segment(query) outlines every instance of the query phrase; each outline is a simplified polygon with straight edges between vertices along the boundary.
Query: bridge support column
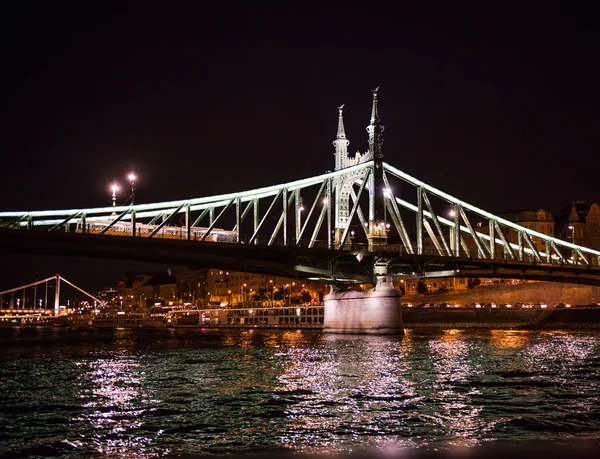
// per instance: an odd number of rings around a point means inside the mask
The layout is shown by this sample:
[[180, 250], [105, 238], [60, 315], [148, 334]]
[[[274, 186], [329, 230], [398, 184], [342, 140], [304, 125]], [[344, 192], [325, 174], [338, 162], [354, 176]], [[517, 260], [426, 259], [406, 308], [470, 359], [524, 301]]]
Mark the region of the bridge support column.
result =
[[337, 292], [333, 289], [324, 297], [324, 332], [348, 334], [394, 334], [399, 335], [404, 333], [401, 308], [401, 294], [394, 289], [391, 277], [386, 275], [378, 275], [375, 287], [364, 292], [354, 291], [345, 291]]
[[60, 307], [59, 309], [60, 303], [60, 275], [56, 273], [55, 280], [55, 293], [54, 310], [54, 314], [57, 316], [59, 313]]
[[347, 229], [343, 228], [335, 228], [334, 233], [334, 244], [335, 248], [337, 248], [347, 250], [351, 250], [352, 240], [352, 236], [347, 237], [343, 247], [341, 247], [341, 243], [344, 232]]

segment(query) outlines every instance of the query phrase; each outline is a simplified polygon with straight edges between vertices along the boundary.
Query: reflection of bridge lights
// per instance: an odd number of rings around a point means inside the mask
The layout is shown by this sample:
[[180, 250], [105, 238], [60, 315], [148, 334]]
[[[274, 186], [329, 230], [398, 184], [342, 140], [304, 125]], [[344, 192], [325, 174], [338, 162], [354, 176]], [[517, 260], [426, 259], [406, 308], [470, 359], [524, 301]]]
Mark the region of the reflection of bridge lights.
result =
[[526, 343], [528, 339], [527, 334], [528, 336], [528, 331], [506, 330], [491, 330], [490, 333], [492, 338], [489, 343], [496, 348], [519, 348], [523, 347]]

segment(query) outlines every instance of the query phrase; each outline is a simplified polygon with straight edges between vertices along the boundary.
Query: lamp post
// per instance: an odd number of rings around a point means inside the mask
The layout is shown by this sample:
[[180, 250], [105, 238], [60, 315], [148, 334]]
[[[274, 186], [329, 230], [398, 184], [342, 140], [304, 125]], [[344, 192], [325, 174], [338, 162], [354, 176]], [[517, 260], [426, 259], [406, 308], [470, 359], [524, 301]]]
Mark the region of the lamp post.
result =
[[111, 188], [112, 190], [112, 206], [115, 207], [116, 205], [116, 193], [118, 190], [118, 186], [115, 184], [113, 184]]
[[273, 299], [273, 280], [271, 280], [273, 279], [269, 280], [271, 291], [271, 302]]
[[571, 241], [574, 245], [575, 243], [575, 229], [573, 225], [571, 225], [567, 227], [569, 228], [567, 229], [571, 230]]
[[128, 177], [131, 183], [131, 204], [134, 205], [135, 205], [135, 182], [136, 178], [135, 174], [131, 173], [130, 173]]
[[[572, 244], [575, 244], [575, 229], [573, 225], [569, 225], [567, 229], [571, 230], [571, 240]], [[577, 262], [576, 257], [577, 253], [575, 249], [572, 249], [572, 254], [571, 259], [573, 260], [573, 264], [577, 264]]]
[[245, 282], [241, 287], [241, 298], [243, 303], [247, 302], [246, 301], [245, 292], [245, 288], [247, 284]]

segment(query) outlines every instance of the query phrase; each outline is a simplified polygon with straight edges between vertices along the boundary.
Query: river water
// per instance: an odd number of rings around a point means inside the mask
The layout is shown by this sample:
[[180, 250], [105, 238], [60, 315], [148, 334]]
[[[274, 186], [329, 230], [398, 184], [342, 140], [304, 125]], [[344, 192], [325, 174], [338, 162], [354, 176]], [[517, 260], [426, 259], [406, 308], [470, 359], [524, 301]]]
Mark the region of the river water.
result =
[[227, 331], [192, 329], [111, 329], [80, 331], [58, 327], [0, 329], [0, 455], [7, 457], [95, 457], [304, 456], [428, 457], [535, 456], [532, 451], [550, 456], [555, 453], [594, 457], [600, 443], [600, 331], [454, 330], [407, 330], [403, 337], [323, 334], [317, 331]]

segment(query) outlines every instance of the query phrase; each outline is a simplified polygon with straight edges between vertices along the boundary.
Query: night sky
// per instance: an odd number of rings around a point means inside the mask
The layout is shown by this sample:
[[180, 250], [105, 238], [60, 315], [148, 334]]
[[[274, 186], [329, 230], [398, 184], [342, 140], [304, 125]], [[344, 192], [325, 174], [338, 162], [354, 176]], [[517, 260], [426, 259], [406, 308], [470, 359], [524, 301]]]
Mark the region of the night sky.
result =
[[[110, 184], [116, 180], [122, 185], [116, 203], [127, 201], [127, 174], [132, 170], [139, 176], [135, 200], [140, 203], [197, 197], [275, 184], [316, 175], [332, 169], [338, 105], [343, 104], [350, 153], [366, 150], [372, 88], [379, 87], [385, 161], [459, 198], [497, 214], [518, 209], [544, 209], [556, 213], [574, 199], [600, 202], [600, 107], [597, 11], [545, 3], [538, 7], [461, 9], [452, 2], [444, 7], [397, 6], [392, 9], [364, 1], [359, 9], [350, 2], [312, 8], [309, 3], [282, 2], [275, 8], [254, 1], [236, 9], [231, 2], [18, 2], [3, 6], [0, 36], [2, 108], [0, 210], [27, 210], [102, 206], [111, 204]], [[59, 272], [74, 282], [93, 289], [116, 282], [128, 269], [162, 269], [167, 267], [103, 261], [1, 255], [0, 288]]]

